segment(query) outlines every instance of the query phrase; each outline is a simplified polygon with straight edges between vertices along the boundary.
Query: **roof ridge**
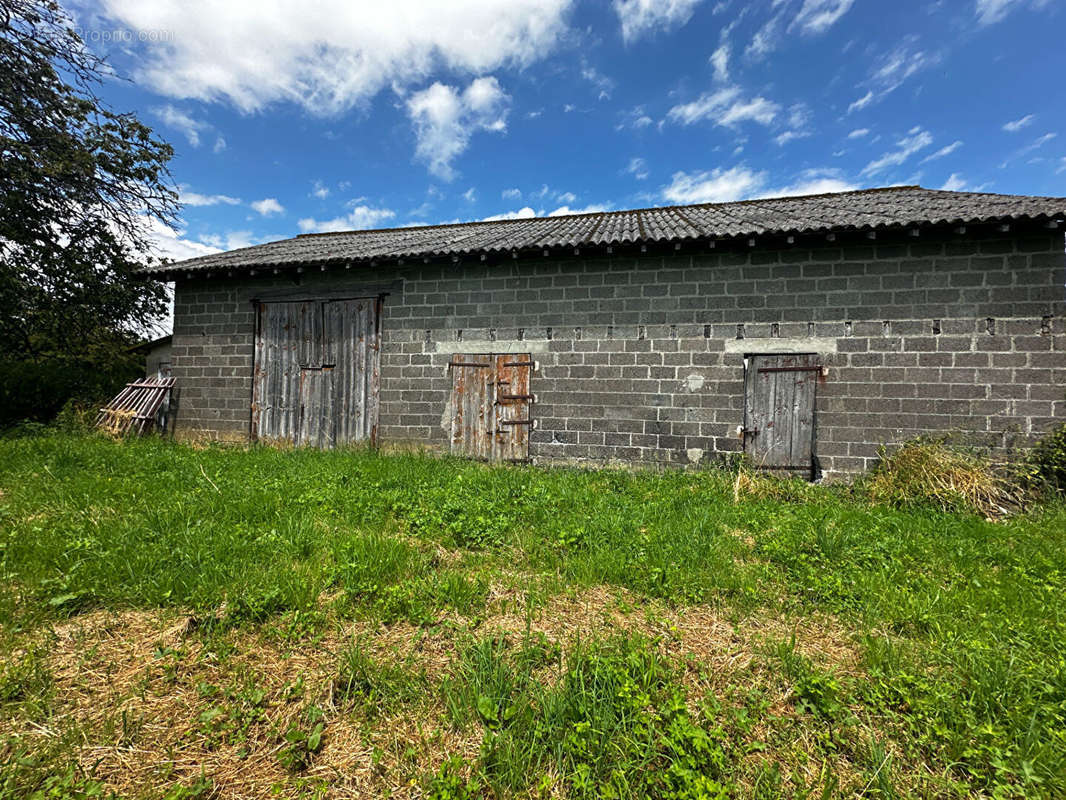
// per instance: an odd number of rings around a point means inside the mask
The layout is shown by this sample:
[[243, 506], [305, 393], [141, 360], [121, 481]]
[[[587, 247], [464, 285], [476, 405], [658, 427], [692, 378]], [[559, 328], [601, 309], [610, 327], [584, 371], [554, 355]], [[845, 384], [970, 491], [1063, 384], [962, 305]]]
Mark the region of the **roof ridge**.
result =
[[[714, 203], [677, 204], [664, 206], [654, 206], [556, 215], [553, 219], [566, 219], [609, 216], [627, 214], [638, 214], [646, 212], [703, 208], [718, 208], [763, 203], [769, 201], [799, 200], [862, 194], [870, 194], [920, 189], [924, 191], [946, 191], [926, 189], [917, 184], [849, 190], [841, 192], [827, 192], [798, 195], [787, 195]], [[358, 235], [363, 234], [467, 227], [525, 222], [531, 219], [547, 219], [553, 217], [538, 217], [534, 216], [508, 219], [491, 219], [454, 223], [442, 223], [431, 225], [409, 225], [390, 228], [374, 228], [337, 231], [302, 233], [292, 238], [303, 239], [343, 235]]]

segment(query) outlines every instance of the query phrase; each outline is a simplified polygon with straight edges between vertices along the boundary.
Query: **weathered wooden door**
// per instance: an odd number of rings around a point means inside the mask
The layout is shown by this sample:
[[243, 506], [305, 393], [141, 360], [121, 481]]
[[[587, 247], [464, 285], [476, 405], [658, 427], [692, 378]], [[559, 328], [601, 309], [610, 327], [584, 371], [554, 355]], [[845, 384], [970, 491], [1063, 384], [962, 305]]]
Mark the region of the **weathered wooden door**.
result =
[[822, 369], [815, 354], [767, 354], [746, 357], [744, 432], [745, 451], [757, 467], [814, 475], [814, 413], [816, 388]]
[[532, 413], [534, 398], [530, 388], [530, 378], [534, 365], [528, 354], [480, 354], [454, 355], [449, 365], [452, 377], [452, 390], [448, 410], [451, 420], [451, 453], [493, 462], [525, 462], [529, 460], [529, 432], [534, 424]]
[[252, 412], [252, 436], [259, 439], [282, 440], [323, 448], [351, 442], [373, 441], [376, 435], [379, 373], [379, 300], [374, 298], [260, 303], [257, 323]]

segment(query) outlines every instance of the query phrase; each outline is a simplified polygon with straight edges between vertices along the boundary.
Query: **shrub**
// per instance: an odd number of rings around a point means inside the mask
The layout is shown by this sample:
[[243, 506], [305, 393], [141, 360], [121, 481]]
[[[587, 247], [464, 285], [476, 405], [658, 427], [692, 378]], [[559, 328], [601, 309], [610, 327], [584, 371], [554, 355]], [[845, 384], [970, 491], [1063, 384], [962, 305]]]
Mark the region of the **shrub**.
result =
[[12, 425], [22, 420], [49, 422], [70, 402], [94, 408], [113, 396], [123, 384], [141, 374], [142, 368], [139, 357], [119, 352], [111, 359], [97, 363], [87, 358], [81, 361], [66, 362], [58, 360], [26, 361], [0, 360], [0, 429]]
[[1027, 498], [1023, 469], [995, 462], [976, 452], [948, 447], [944, 442], [917, 439], [905, 444], [889, 456], [883, 445], [880, 451], [880, 464], [860, 483], [872, 500], [900, 507], [929, 505], [945, 511], [960, 513], [976, 513], [986, 517], [1002, 516], [1023, 506]]
[[1049, 485], [1061, 492], [1066, 491], [1066, 424], [1060, 424], [1047, 433], [1032, 449], [1027, 460], [1038, 476]]

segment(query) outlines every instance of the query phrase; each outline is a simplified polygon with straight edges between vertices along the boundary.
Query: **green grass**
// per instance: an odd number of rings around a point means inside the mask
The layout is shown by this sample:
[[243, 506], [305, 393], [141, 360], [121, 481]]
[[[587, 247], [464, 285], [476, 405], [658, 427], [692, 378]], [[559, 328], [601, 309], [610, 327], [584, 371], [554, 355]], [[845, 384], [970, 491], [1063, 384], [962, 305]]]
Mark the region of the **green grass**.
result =
[[[488, 467], [447, 459], [340, 452], [185, 447], [152, 439], [117, 443], [91, 436], [49, 434], [0, 440], [0, 618], [3, 627], [0, 714], [47, 703], [51, 684], [39, 653], [19, 641], [60, 620], [97, 608], [184, 608], [229, 627], [299, 627], [327, 607], [340, 618], [427, 628], [483, 614], [494, 583], [521, 586], [530, 605], [552, 593], [607, 584], [681, 608], [708, 603], [738, 617], [836, 615], [861, 654], [860, 675], [829, 674], [790, 654], [787, 641], [766, 655], [766, 664], [792, 688], [793, 704], [829, 762], [843, 748], [856, 763], [869, 764], [867, 796], [890, 796], [896, 757], [924, 765], [923, 793], [1050, 797], [1066, 795], [1066, 506], [1054, 503], [999, 523], [929, 508], [878, 506], [843, 488], [806, 487], [733, 498], [733, 474], [717, 471], [648, 473]], [[753, 772], [743, 757], [744, 726], [726, 711], [685, 711], [678, 668], [645, 642], [582, 642], [539, 659], [525, 652], [537, 643], [476, 636], [438, 691], [452, 726], [482, 726], [486, 740], [476, 764], [450, 762], [426, 784], [445, 792], [525, 793], [548, 773], [560, 776], [571, 796], [715, 796], [715, 792], [771, 797], [784, 792], [772, 758]], [[356, 647], [339, 659], [353, 696], [401, 702], [429, 691], [413, 665], [375, 663]], [[697, 775], [708, 781], [700, 792], [684, 781]], [[639, 709], [619, 693], [642, 697]]]

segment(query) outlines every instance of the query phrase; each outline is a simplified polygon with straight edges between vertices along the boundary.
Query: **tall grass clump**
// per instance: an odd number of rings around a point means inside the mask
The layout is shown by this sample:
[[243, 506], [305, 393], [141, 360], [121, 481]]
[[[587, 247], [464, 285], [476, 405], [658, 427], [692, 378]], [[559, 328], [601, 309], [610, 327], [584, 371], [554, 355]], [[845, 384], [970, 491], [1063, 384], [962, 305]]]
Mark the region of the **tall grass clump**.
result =
[[872, 500], [901, 507], [927, 505], [953, 513], [976, 513], [986, 517], [996, 517], [1013, 512], [1024, 506], [1028, 498], [1027, 481], [1018, 467], [993, 462], [990, 458], [971, 451], [952, 448], [941, 441], [919, 440], [908, 442], [891, 454], [882, 446], [880, 453], [880, 462], [861, 483]]

